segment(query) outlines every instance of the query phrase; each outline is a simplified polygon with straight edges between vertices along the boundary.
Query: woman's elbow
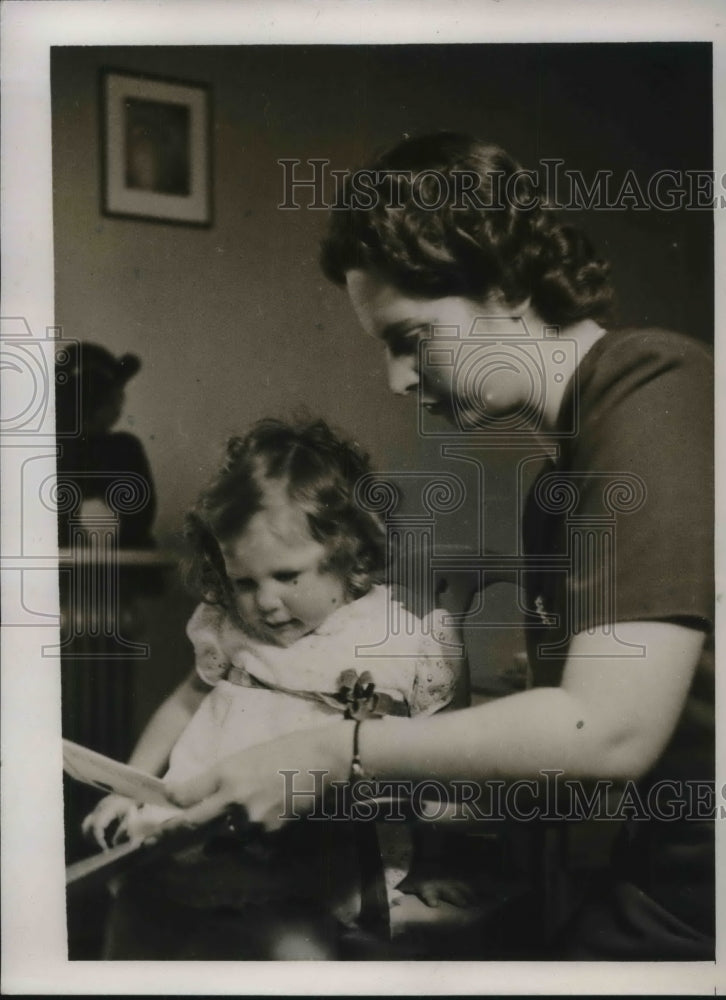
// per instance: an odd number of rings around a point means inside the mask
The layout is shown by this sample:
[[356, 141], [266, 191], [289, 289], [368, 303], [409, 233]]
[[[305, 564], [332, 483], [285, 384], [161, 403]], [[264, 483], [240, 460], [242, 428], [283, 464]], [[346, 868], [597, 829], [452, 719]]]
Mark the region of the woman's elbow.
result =
[[617, 783], [637, 781], [650, 771], [661, 755], [665, 744], [644, 738], [641, 734], [620, 733], [607, 739], [596, 748], [592, 756], [593, 772], [589, 777], [600, 779], [610, 779]]

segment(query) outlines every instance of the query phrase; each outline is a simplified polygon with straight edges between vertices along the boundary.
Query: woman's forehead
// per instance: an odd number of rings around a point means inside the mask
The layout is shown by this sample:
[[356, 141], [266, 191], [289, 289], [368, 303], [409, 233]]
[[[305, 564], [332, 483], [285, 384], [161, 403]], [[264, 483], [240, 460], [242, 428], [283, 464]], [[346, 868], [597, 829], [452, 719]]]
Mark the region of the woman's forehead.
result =
[[445, 301], [407, 294], [399, 289], [374, 270], [355, 269], [347, 272], [346, 279], [347, 290], [353, 307], [360, 322], [366, 332], [378, 337], [386, 326], [415, 317], [427, 317], [429, 321], [435, 321], [436, 315]]
[[484, 313], [501, 311], [501, 307], [494, 294], [482, 301], [456, 296], [433, 298], [404, 292], [386, 280], [378, 271], [356, 269], [348, 272], [346, 278], [348, 294], [359, 321], [366, 333], [387, 342], [414, 326], [422, 325], [469, 329], [473, 317]]

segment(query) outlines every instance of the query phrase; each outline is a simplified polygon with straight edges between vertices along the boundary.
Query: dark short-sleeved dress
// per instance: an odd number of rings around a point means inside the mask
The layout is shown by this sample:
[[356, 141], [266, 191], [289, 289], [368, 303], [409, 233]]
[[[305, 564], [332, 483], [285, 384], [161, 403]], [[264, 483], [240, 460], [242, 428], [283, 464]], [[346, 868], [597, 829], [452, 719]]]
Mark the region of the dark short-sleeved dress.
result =
[[614, 621], [613, 653], [630, 657], [635, 671], [639, 661], [633, 650], [618, 644], [617, 622], [644, 620], [673, 622], [705, 633], [703, 652], [674, 735], [654, 769], [636, 785], [637, 796], [620, 832], [605, 889], [594, 893], [563, 937], [570, 958], [713, 958], [714, 912], [714, 850], [713, 795], [714, 769], [713, 370], [710, 352], [692, 339], [658, 329], [607, 332], [586, 354], [563, 400], [557, 427], [576, 431], [560, 441], [559, 456], [543, 469], [528, 496], [523, 521], [526, 554], [543, 559], [526, 574], [528, 652], [536, 684], [558, 685], [567, 654], [569, 636]]

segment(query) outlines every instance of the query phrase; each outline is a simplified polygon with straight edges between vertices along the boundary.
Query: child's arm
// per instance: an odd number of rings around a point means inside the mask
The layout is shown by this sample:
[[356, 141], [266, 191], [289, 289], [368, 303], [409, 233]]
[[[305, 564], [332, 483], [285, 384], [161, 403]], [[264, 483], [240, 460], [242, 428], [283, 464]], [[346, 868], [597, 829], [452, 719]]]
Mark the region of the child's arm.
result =
[[153, 775], [160, 775], [166, 767], [172, 749], [211, 687], [200, 678], [196, 671], [192, 671], [178, 687], [167, 698], [154, 713], [141, 734], [129, 759], [129, 764]]
[[[155, 712], [144, 729], [127, 763], [153, 775], [160, 775], [165, 769], [172, 749], [211, 687], [203, 682], [196, 672], [192, 671]], [[93, 838], [100, 847], [107, 848], [106, 833], [112, 823], [118, 822], [113, 838], [113, 843], [117, 843], [125, 835], [128, 819], [136, 810], [135, 802], [119, 794], [112, 794], [101, 799], [95, 808], [83, 821], [82, 828], [85, 835]]]

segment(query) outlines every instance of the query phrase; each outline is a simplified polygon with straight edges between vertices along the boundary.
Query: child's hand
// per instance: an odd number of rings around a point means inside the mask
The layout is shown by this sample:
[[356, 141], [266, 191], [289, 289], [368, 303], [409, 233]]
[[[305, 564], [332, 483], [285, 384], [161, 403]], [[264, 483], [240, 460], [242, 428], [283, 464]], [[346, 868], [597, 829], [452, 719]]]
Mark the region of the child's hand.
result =
[[415, 894], [429, 907], [437, 908], [442, 901], [464, 909], [476, 903], [477, 894], [469, 883], [461, 879], [432, 875], [427, 875], [411, 872], [395, 887], [405, 894]]
[[[130, 819], [136, 815], [138, 808], [133, 800], [121, 795], [113, 793], [101, 799], [92, 812], [85, 817], [82, 824], [82, 831], [85, 836], [95, 841], [104, 850], [119, 843], [125, 839], [129, 839], [128, 823]], [[106, 838], [110, 828], [113, 823], [117, 824], [109, 844]]]

